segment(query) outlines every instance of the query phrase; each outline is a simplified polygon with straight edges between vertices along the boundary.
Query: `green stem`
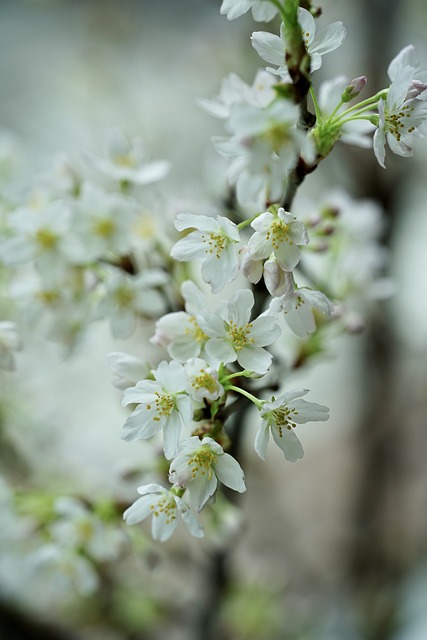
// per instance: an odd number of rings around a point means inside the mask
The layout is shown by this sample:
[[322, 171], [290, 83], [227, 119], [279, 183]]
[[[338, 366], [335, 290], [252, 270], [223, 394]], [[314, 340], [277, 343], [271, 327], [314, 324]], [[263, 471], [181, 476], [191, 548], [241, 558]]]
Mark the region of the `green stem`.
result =
[[246, 370], [242, 370], [244, 371], [235, 372], [220, 378], [219, 381], [221, 384], [230, 380], [234, 378], [241, 377], [251, 377], [253, 373], [253, 372]]
[[261, 213], [257, 213], [249, 219], [243, 221], [237, 225], [238, 229], [240, 230], [251, 224], [255, 219], [261, 215]]
[[321, 112], [317, 97], [314, 90], [312, 86], [311, 85], [309, 91], [312, 99], [314, 108], [315, 110], [316, 118], [317, 120], [321, 120]]
[[257, 398], [247, 391], [233, 385], [227, 385], [224, 390], [229, 390], [234, 391], [246, 397], [247, 398], [256, 405], [258, 409], [262, 409], [263, 402]]

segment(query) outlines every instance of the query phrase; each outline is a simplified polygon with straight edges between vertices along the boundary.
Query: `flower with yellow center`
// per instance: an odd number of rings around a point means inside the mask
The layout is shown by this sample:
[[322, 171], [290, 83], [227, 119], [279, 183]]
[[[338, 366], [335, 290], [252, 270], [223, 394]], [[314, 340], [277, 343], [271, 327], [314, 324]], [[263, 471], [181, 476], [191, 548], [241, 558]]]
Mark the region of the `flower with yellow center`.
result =
[[178, 451], [179, 435], [183, 424], [189, 424], [193, 416], [193, 407], [191, 399], [187, 393], [188, 382], [184, 367], [176, 361], [169, 362], [164, 361], [159, 364], [157, 369], [152, 372], [155, 379], [139, 381], [135, 386], [125, 389], [122, 403], [123, 407], [133, 403], [137, 405], [124, 424], [121, 435], [122, 439], [129, 441], [137, 439], [148, 439], [163, 429], [163, 442], [165, 457], [169, 459], [176, 455]]
[[260, 412], [262, 423], [256, 437], [255, 444], [255, 451], [264, 461], [271, 432], [275, 442], [283, 452], [287, 461], [294, 462], [303, 457], [304, 453], [302, 446], [294, 431], [296, 424], [301, 424], [311, 421], [326, 421], [329, 417], [329, 411], [327, 407], [306, 401], [300, 398], [309, 392], [305, 389], [299, 389], [284, 393], [276, 399], [272, 398], [271, 402], [264, 402]]
[[217, 293], [227, 284], [236, 278], [238, 270], [238, 246], [240, 238], [237, 226], [227, 218], [220, 216], [212, 217], [187, 213], [179, 213], [175, 221], [175, 226], [178, 231], [193, 230], [175, 244], [171, 251], [171, 257], [179, 261], [203, 260], [201, 274], [204, 281], [211, 285], [213, 293]]
[[173, 461], [170, 467], [169, 476], [170, 482], [187, 489], [190, 504], [200, 511], [216, 490], [218, 481], [230, 488], [241, 493], [246, 490], [243, 471], [237, 461], [231, 456], [223, 451], [222, 447], [210, 437], [206, 437], [201, 440], [195, 435], [182, 441], [179, 455]]
[[245, 369], [261, 374], [266, 372], [271, 363], [272, 357], [263, 347], [272, 344], [280, 334], [280, 330], [276, 320], [272, 315], [262, 315], [250, 322], [251, 311], [254, 304], [254, 298], [251, 290], [245, 289], [235, 293], [229, 301], [222, 301], [216, 313], [201, 312], [197, 317], [198, 324], [209, 338], [205, 348], [208, 355], [213, 363], [230, 363], [236, 361]]
[[273, 253], [279, 265], [286, 271], [292, 271], [298, 263], [300, 259], [300, 251], [299, 246], [306, 245], [309, 241], [307, 232], [303, 223], [282, 208], [279, 209], [276, 215], [270, 212], [266, 212], [257, 217], [251, 224], [255, 232], [251, 237], [248, 243], [248, 252], [251, 259], [256, 260], [267, 258]]
[[210, 367], [208, 363], [199, 358], [192, 358], [184, 365], [189, 383], [189, 394], [197, 401], [201, 402], [206, 399], [212, 402], [222, 396], [224, 392], [222, 385], [218, 382], [218, 373], [214, 368]]
[[141, 496], [124, 512], [123, 517], [129, 525], [137, 524], [152, 514], [152, 534], [153, 538], [162, 542], [168, 540], [175, 530], [177, 525], [177, 514], [180, 514], [187, 528], [192, 535], [196, 537], [203, 537], [203, 532], [186, 500], [180, 497], [172, 490], [168, 490], [160, 485], [154, 484], [141, 486], [137, 489]]

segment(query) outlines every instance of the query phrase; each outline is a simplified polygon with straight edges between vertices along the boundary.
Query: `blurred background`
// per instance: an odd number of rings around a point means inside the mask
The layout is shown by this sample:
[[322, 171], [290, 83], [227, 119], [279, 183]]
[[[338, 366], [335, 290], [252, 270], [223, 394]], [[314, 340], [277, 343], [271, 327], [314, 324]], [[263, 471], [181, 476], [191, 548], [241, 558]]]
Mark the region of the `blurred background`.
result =
[[[2, 638], [60, 638], [122, 640], [156, 639], [317, 640], [425, 640], [427, 636], [427, 379], [426, 210], [427, 144], [419, 140], [414, 158], [404, 159], [388, 154], [386, 172], [378, 166], [371, 152], [340, 146], [303, 185], [304, 196], [315, 202], [335, 186], [345, 187], [354, 198], [372, 198], [383, 208], [386, 221], [382, 241], [390, 250], [389, 272], [395, 283], [395, 296], [372, 306], [364, 333], [333, 339], [327, 357], [292, 375], [292, 384], [312, 389], [311, 400], [330, 406], [330, 422], [298, 428], [306, 456], [294, 466], [284, 462], [281, 453], [271, 450], [265, 465], [253, 454], [251, 436], [244, 444], [243, 462], [249, 489], [239, 502], [240, 514], [231, 508], [218, 540], [191, 540], [183, 533], [164, 546], [148, 540], [146, 527], [120, 533], [98, 568], [96, 589], [75, 588], [74, 581], [59, 588], [54, 568], [35, 583], [24, 558], [26, 546], [32, 554], [40, 541], [33, 522], [0, 514], [0, 634]], [[168, 179], [150, 190], [150, 198], [198, 208], [220, 199], [224, 184], [221, 162], [211, 147], [210, 136], [222, 134], [222, 126], [196, 106], [197, 97], [211, 98], [218, 93], [222, 77], [234, 70], [249, 84], [262, 63], [248, 40], [253, 30], [278, 28], [253, 23], [249, 14], [231, 23], [219, 14], [220, 0], [1, 0], [0, 5], [0, 121], [3, 149], [13, 148], [13, 171], [1, 175], [3, 197], [22, 192], [51, 166], [53, 154], [64, 151], [78, 167], [85, 151], [101, 155], [107, 130], [114, 126], [143, 138], [152, 157], [171, 160], [173, 168]], [[38, 339], [18, 358], [18, 372], [1, 376], [1, 471], [11, 487], [31, 489], [38, 494], [78, 495], [83, 504], [113, 500], [125, 507], [135, 499], [140, 478], [134, 469], [151, 463], [149, 449], [119, 440], [124, 414], [106, 362], [106, 353], [122, 349], [148, 358], [145, 342], [151, 328], [129, 341], [113, 342], [106, 326], [92, 327], [81, 349], [65, 360], [54, 347]], [[415, 44], [422, 66], [427, 66], [427, 9], [423, 0], [325, 0], [322, 4], [325, 23], [341, 19], [349, 30], [342, 48], [326, 57], [316, 82], [342, 72], [350, 78], [367, 74], [370, 94], [387, 85], [386, 65], [405, 44]], [[2, 502], [5, 506], [10, 488], [4, 488]]]

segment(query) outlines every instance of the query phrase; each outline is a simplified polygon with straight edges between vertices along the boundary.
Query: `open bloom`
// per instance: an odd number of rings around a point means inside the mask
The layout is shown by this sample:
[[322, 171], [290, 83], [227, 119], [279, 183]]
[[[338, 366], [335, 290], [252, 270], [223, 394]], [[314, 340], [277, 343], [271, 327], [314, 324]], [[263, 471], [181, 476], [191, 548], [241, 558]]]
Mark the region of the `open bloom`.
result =
[[305, 389], [300, 389], [287, 392], [276, 398], [264, 403], [260, 412], [262, 423], [255, 440], [255, 451], [264, 460], [271, 433], [275, 442], [283, 452], [288, 461], [293, 462], [302, 458], [304, 454], [302, 446], [294, 431], [296, 424], [301, 424], [311, 421], [326, 421], [329, 417], [329, 411], [327, 407], [316, 403], [308, 402], [300, 398], [309, 392]]
[[250, 257], [255, 260], [268, 258], [273, 252], [279, 265], [286, 271], [292, 271], [298, 263], [300, 259], [300, 253], [299, 246], [305, 245], [309, 242], [308, 235], [303, 223], [287, 212], [282, 207], [278, 209], [277, 216], [270, 212], [263, 213], [254, 220], [251, 225], [255, 232], [251, 237], [248, 243], [248, 249]]
[[231, 455], [224, 453], [222, 447], [211, 438], [206, 436], [202, 441], [195, 435], [181, 442], [181, 449], [179, 454], [173, 461], [170, 467], [169, 480], [181, 487], [186, 487], [188, 492], [190, 504], [200, 511], [209, 498], [216, 490], [218, 480], [228, 487], [241, 493], [246, 490], [243, 471], [238, 463]]
[[193, 399], [201, 403], [205, 399], [210, 401], [214, 401], [223, 395], [224, 390], [218, 379], [218, 372], [202, 359], [198, 358], [190, 358], [184, 366], [189, 383], [188, 391]]
[[203, 532], [194, 515], [191, 511], [190, 506], [184, 499], [180, 497], [172, 490], [168, 490], [157, 484], [148, 484], [150, 485], [140, 486], [137, 490], [141, 497], [134, 502], [124, 513], [123, 516], [127, 524], [132, 525], [141, 522], [152, 514], [152, 534], [153, 538], [162, 542], [168, 540], [175, 530], [177, 525], [177, 513], [181, 516], [189, 532], [195, 537], [203, 537]]
[[[346, 30], [341, 22], [335, 22], [318, 30], [316, 28], [316, 21], [310, 12], [303, 8], [298, 8], [298, 19], [302, 32], [305, 45], [311, 61], [311, 72], [320, 69], [322, 62], [322, 56], [338, 48], [342, 43], [346, 35]], [[285, 60], [287, 45], [284, 32], [283, 25], [282, 25], [280, 37], [268, 32], [254, 32], [252, 35], [252, 43], [257, 52], [264, 60], [277, 66], [277, 69], [267, 69], [278, 74], [284, 79], [289, 80], [289, 75]]]
[[204, 333], [210, 337], [205, 348], [213, 361], [227, 363], [237, 361], [245, 369], [261, 374], [266, 372], [271, 363], [272, 355], [263, 348], [273, 343], [281, 333], [275, 317], [268, 315], [263, 315], [250, 322], [251, 311], [254, 304], [254, 297], [251, 291], [247, 289], [236, 292], [228, 302], [223, 301], [215, 314], [203, 312], [197, 316], [198, 322]]
[[194, 358], [203, 354], [205, 345], [208, 339], [197, 323], [197, 314], [209, 307], [207, 300], [195, 283], [188, 280], [182, 283], [181, 291], [185, 304], [185, 311], [172, 312], [162, 316], [156, 323], [154, 336], [149, 340], [157, 346], [166, 347], [171, 358], [185, 363], [189, 358]]
[[[270, 312], [275, 313], [284, 312], [285, 320], [290, 328], [297, 336], [304, 337], [316, 330], [316, 322], [314, 314], [315, 310], [326, 317], [330, 317], [333, 309], [333, 304], [322, 292], [313, 290], [306, 288], [295, 288], [295, 282], [292, 273], [283, 272], [283, 283], [280, 289], [285, 291], [284, 295], [273, 299], [270, 305]], [[277, 290], [275, 295], [279, 295], [281, 291]]]
[[375, 155], [380, 165], [385, 169], [385, 146], [386, 142], [395, 154], [406, 157], [412, 156], [414, 152], [413, 145], [414, 137], [424, 137], [420, 127], [427, 121], [427, 103], [413, 96], [414, 85], [413, 80], [414, 69], [410, 66], [399, 68], [393, 81], [388, 91], [386, 99], [381, 99], [378, 104], [379, 120], [378, 128], [375, 132], [373, 140], [373, 147]]
[[193, 407], [191, 399], [186, 392], [188, 385], [187, 377], [183, 366], [175, 361], [170, 362], [162, 361], [153, 373], [154, 380], [140, 380], [136, 385], [125, 390], [123, 396], [122, 405], [137, 404], [137, 406], [127, 419], [122, 429], [121, 438], [127, 441], [138, 439], [148, 439], [163, 428], [163, 443], [165, 456], [169, 459], [177, 454], [180, 433], [182, 424], [188, 424], [193, 418]]
[[150, 161], [147, 156], [140, 139], [136, 138], [130, 141], [119, 129], [114, 129], [109, 132], [107, 139], [106, 152], [106, 158], [99, 158], [91, 154], [86, 154], [86, 158], [94, 168], [117, 181], [133, 183], [137, 185], [147, 185], [158, 181], [165, 177], [170, 168], [169, 162], [163, 160], [157, 161]]
[[179, 213], [175, 221], [175, 226], [179, 232], [188, 229], [195, 229], [177, 242], [171, 250], [171, 257], [180, 261], [188, 261], [202, 259], [203, 261], [201, 274], [204, 281], [211, 285], [213, 293], [217, 293], [227, 284], [235, 279], [238, 271], [238, 254], [239, 232], [237, 226], [228, 219], [222, 216], [212, 217], [187, 213]]

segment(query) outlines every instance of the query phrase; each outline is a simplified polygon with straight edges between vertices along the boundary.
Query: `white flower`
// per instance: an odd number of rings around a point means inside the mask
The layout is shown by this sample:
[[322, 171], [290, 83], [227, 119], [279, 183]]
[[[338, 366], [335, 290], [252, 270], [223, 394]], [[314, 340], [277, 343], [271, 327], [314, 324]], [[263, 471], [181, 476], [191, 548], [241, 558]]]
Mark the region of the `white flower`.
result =
[[83, 549], [94, 559], [102, 561], [116, 559], [125, 540], [119, 529], [105, 524], [95, 514], [90, 512], [87, 507], [75, 498], [67, 497], [61, 497], [55, 501], [54, 508], [59, 518], [50, 525], [49, 530], [55, 541], [67, 548], [79, 551]]
[[304, 454], [302, 446], [293, 429], [298, 424], [302, 424], [311, 421], [326, 421], [329, 417], [329, 411], [327, 407], [299, 399], [308, 393], [308, 390], [300, 389], [287, 392], [269, 402], [264, 403], [260, 412], [262, 423], [255, 440], [255, 451], [264, 461], [271, 432], [275, 442], [283, 452], [288, 461], [293, 462], [302, 458]]
[[171, 257], [180, 261], [203, 260], [201, 275], [204, 281], [211, 285], [213, 293], [217, 293], [227, 284], [236, 278], [238, 270], [238, 255], [239, 231], [236, 225], [227, 218], [220, 216], [215, 218], [187, 213], [179, 213], [175, 221], [175, 226], [179, 232], [188, 229], [195, 229], [177, 242], [171, 250]]
[[386, 99], [381, 99], [378, 104], [379, 124], [373, 139], [373, 146], [375, 155], [380, 165], [385, 169], [385, 142], [395, 154], [406, 157], [412, 156], [414, 152], [413, 145], [413, 137], [423, 137], [420, 127], [427, 121], [427, 103], [416, 98], [408, 98], [408, 92], [412, 89], [414, 69], [408, 66], [399, 69], [388, 91]]
[[100, 158], [91, 154], [86, 154], [86, 158], [94, 168], [117, 181], [133, 183], [137, 185], [147, 185], [158, 181], [165, 177], [170, 168], [169, 162], [163, 160], [152, 162], [149, 161], [140, 139], [136, 138], [130, 141], [120, 130], [114, 129], [108, 133], [107, 142], [106, 159]]
[[211, 438], [206, 436], [202, 441], [195, 435], [181, 442], [181, 449], [179, 454], [173, 461], [170, 467], [169, 480], [181, 487], [187, 488], [190, 504], [200, 511], [208, 500], [215, 492], [218, 480], [228, 487], [241, 493], [246, 490], [243, 471], [237, 461], [231, 456], [223, 451], [222, 447]]
[[204, 333], [211, 338], [207, 343], [205, 348], [210, 357], [216, 362], [229, 363], [236, 361], [245, 369], [261, 374], [266, 372], [271, 363], [272, 355], [263, 348], [275, 341], [281, 332], [274, 317], [270, 315], [262, 315], [250, 322], [251, 311], [254, 304], [254, 296], [249, 289], [237, 291], [228, 302], [222, 301], [216, 314], [202, 312], [197, 317], [198, 322]]
[[77, 552], [52, 543], [48, 543], [38, 547], [36, 551], [31, 554], [30, 560], [37, 573], [45, 573], [49, 578], [49, 586], [53, 589], [56, 596], [61, 595], [68, 595], [70, 591], [77, 591], [78, 594], [85, 597], [94, 593], [97, 589], [99, 585], [99, 578], [93, 565], [87, 558]]
[[283, 289], [287, 291], [283, 296], [274, 298], [270, 305], [270, 311], [274, 313], [279, 313], [283, 311], [286, 322], [291, 329], [297, 336], [304, 337], [316, 330], [316, 323], [313, 311], [315, 310], [326, 317], [330, 317], [333, 309], [333, 304], [322, 292], [313, 290], [306, 288], [300, 288], [296, 289], [294, 279], [292, 273], [284, 273]]
[[185, 311], [172, 312], [163, 316], [156, 322], [154, 335], [150, 341], [157, 346], [166, 347], [171, 358], [185, 363], [189, 358], [197, 357], [204, 353], [204, 347], [208, 339], [198, 324], [196, 316], [201, 311], [210, 308], [205, 297], [195, 284], [188, 279], [181, 284], [181, 293], [185, 302]]
[[162, 542], [168, 540], [175, 530], [177, 525], [177, 513], [180, 514], [188, 530], [193, 536], [198, 538], [203, 537], [204, 533], [192, 512], [189, 504], [184, 499], [179, 497], [173, 490], [168, 490], [157, 484], [148, 484], [150, 485], [140, 486], [137, 490], [142, 496], [137, 500], [124, 512], [123, 517], [129, 525], [137, 524], [152, 514], [152, 534], [153, 538]]
[[229, 20], [232, 20], [239, 17], [251, 9], [254, 20], [259, 21], [267, 22], [273, 19], [278, 12], [278, 8], [267, 0], [223, 0], [220, 10], [221, 15], [226, 15]]
[[135, 384], [139, 381], [148, 377], [151, 373], [150, 368], [148, 363], [135, 356], [122, 352], [113, 352], [107, 355], [107, 361], [110, 367], [114, 370], [115, 376], [112, 383], [115, 388], [123, 390]]
[[73, 222], [73, 230], [78, 234], [82, 247], [82, 262], [87, 263], [101, 257], [125, 255], [129, 252], [132, 240], [130, 232], [136, 216], [135, 208], [130, 201], [119, 194], [110, 194], [90, 183], [84, 183]]
[[3, 369], [13, 371], [16, 366], [13, 352], [19, 350], [21, 347], [19, 336], [14, 322], [10, 321], [0, 321], [0, 369]]
[[205, 399], [212, 402], [222, 396], [224, 392], [222, 385], [218, 382], [218, 372], [214, 369], [206, 362], [199, 358], [190, 358], [184, 366], [189, 382], [189, 393], [196, 401], [201, 402]]
[[241, 79], [237, 74], [233, 73], [223, 79], [219, 95], [214, 100], [200, 99], [196, 102], [211, 115], [218, 118], [225, 119], [230, 116], [232, 106], [237, 103], [243, 103], [250, 104], [261, 107], [266, 107], [276, 96], [273, 85], [277, 83], [276, 77], [264, 70], [258, 70], [252, 85], [250, 86]]
[[[335, 22], [322, 28], [317, 31], [316, 26], [316, 21], [310, 12], [303, 8], [298, 8], [298, 21], [301, 27], [304, 42], [311, 61], [311, 73], [317, 70], [321, 67], [322, 61], [322, 56], [338, 48], [342, 43], [346, 35], [346, 30], [341, 22]], [[278, 74], [284, 79], [289, 80], [289, 74], [285, 61], [287, 45], [282, 24], [280, 37], [276, 35], [266, 32], [254, 32], [252, 35], [252, 43], [258, 54], [266, 61], [277, 66], [277, 70], [268, 69]]]
[[57, 200], [48, 204], [40, 210], [25, 208], [18, 209], [9, 216], [9, 224], [13, 235], [2, 240], [0, 244], [0, 259], [6, 266], [20, 264], [34, 260], [37, 268], [44, 274], [62, 273], [68, 264], [78, 259], [78, 255], [75, 251], [75, 245], [70, 235], [71, 219], [71, 211], [65, 202]]
[[269, 257], [273, 252], [279, 265], [286, 271], [292, 271], [298, 263], [300, 259], [300, 253], [299, 246], [305, 245], [309, 242], [308, 235], [303, 223], [287, 212], [282, 207], [278, 209], [277, 216], [270, 212], [266, 212], [257, 217], [251, 224], [255, 232], [249, 240], [248, 245], [249, 253], [252, 259], [257, 260]]
[[135, 329], [139, 315], [152, 317], [163, 313], [166, 305], [164, 296], [154, 288], [167, 284], [168, 276], [164, 271], [154, 269], [143, 272], [136, 276], [131, 276], [118, 270], [114, 272], [108, 281], [105, 297], [101, 300], [95, 313], [96, 318], [110, 316], [112, 334], [116, 338], [128, 338]]
[[177, 454], [180, 431], [183, 424], [188, 425], [193, 416], [193, 407], [191, 399], [187, 394], [188, 382], [184, 367], [176, 361], [169, 362], [163, 361], [153, 373], [155, 380], [142, 380], [133, 387], [124, 390], [122, 405], [137, 404], [137, 406], [127, 419], [122, 429], [121, 438], [127, 441], [138, 439], [148, 439], [163, 428], [163, 445], [166, 458], [170, 459]]
[[[394, 82], [402, 69], [409, 66], [413, 69], [414, 81], [424, 84], [427, 84], [427, 70], [422, 68], [420, 65], [419, 60], [413, 45], [408, 45], [401, 50], [390, 63], [387, 70], [388, 75], [391, 82]], [[427, 94], [425, 88], [419, 97], [422, 99], [427, 99]]]

